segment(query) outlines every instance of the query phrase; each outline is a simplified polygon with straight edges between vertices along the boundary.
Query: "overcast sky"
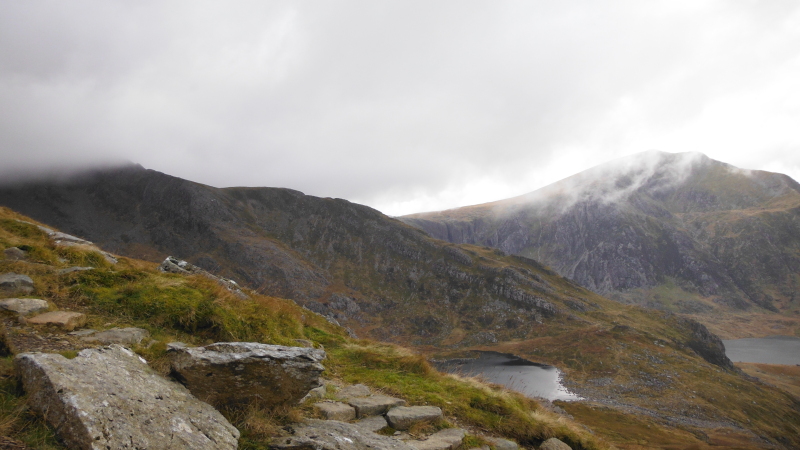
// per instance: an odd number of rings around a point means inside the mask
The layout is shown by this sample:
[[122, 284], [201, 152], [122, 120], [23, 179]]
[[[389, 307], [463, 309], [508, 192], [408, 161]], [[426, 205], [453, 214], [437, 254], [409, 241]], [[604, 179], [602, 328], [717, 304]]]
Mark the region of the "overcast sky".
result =
[[0, 177], [31, 171], [126, 161], [213, 186], [285, 186], [313, 195], [346, 198], [394, 215], [468, 205], [522, 194], [613, 158], [652, 149], [674, 152], [697, 151], [740, 167], [783, 172], [800, 181], [800, 1], [524, 1], [327, 1], [323, 2], [243, 1], [0, 1]]

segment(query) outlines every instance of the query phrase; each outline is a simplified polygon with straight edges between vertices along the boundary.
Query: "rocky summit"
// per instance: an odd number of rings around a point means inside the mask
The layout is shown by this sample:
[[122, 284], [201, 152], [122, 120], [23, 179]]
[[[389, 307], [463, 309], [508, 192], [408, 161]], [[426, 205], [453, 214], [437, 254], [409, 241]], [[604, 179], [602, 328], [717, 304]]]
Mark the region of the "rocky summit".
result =
[[647, 152], [599, 166], [533, 192], [507, 200], [443, 211], [408, 215], [400, 219], [446, 241], [491, 246], [506, 252], [536, 259], [587, 288], [622, 301], [660, 309], [686, 313], [709, 313], [722, 310], [789, 313], [797, 310], [800, 296], [795, 275], [800, 271], [800, 185], [785, 174], [740, 169], [696, 153], [678, 154]]

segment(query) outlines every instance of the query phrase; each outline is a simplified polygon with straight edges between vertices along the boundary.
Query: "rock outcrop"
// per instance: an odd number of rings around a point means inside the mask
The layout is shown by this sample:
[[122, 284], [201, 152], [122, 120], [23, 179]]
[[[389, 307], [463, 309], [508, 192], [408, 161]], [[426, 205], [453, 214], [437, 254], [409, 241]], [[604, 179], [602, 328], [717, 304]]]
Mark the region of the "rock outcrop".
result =
[[272, 406], [299, 402], [310, 390], [320, 386], [319, 376], [325, 369], [320, 363], [326, 356], [323, 350], [300, 347], [289, 347], [256, 343], [231, 342], [213, 344], [203, 347], [187, 347], [171, 346], [169, 352], [173, 376], [184, 384], [198, 398], [220, 407], [237, 407], [251, 403]]
[[3, 252], [5, 259], [15, 261], [23, 261], [28, 257], [25, 251], [19, 248], [15, 247], [11, 247], [4, 250]]
[[28, 275], [13, 273], [6, 273], [4, 274], [0, 274], [0, 293], [8, 295], [16, 295], [20, 294], [27, 295], [34, 291], [34, 284], [32, 279]]
[[31, 408], [43, 416], [69, 448], [85, 450], [130, 449], [169, 450], [178, 449], [237, 449], [239, 432], [217, 411], [194, 397], [183, 387], [162, 377], [149, 368], [143, 360], [132, 352], [120, 346], [114, 345], [106, 348], [82, 350], [75, 359], [68, 359], [58, 354], [24, 353], [15, 357], [15, 365], [28, 395]]
[[161, 264], [158, 269], [164, 272], [183, 274], [185, 275], [198, 274], [206, 277], [212, 279], [230, 291], [241, 298], [246, 299], [247, 297], [236, 282], [232, 280], [214, 275], [199, 267], [191, 264], [186, 261], [180, 260], [169, 255]]
[[390, 426], [398, 430], [405, 430], [415, 423], [426, 421], [433, 421], [442, 418], [442, 411], [439, 407], [429, 406], [412, 406], [408, 407], [400, 406], [390, 409], [386, 415], [387, 420]]
[[556, 438], [549, 438], [540, 445], [539, 450], [573, 450], [570, 446], [560, 440]]
[[40, 299], [32, 299], [26, 298], [22, 299], [18, 298], [10, 298], [8, 299], [0, 300], [0, 311], [4, 310], [13, 312], [22, 316], [46, 310], [49, 308], [47, 301]]

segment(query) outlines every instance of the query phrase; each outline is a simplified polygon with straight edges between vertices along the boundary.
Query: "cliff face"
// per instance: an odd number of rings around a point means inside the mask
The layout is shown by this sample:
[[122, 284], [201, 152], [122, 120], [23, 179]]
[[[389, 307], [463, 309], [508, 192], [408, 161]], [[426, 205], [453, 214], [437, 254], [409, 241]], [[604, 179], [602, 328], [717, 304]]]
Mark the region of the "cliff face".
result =
[[419, 227], [435, 237], [453, 242], [493, 246], [506, 252], [532, 257], [548, 265], [561, 274], [596, 292], [649, 306], [688, 312], [703, 312], [720, 305], [736, 309], [762, 308], [773, 312], [795, 309], [800, 288], [796, 274], [800, 269], [800, 188], [794, 180], [782, 174], [741, 170], [698, 154], [669, 154], [650, 152], [588, 171], [524, 196], [494, 203], [434, 213], [417, 214], [401, 218], [404, 222]]

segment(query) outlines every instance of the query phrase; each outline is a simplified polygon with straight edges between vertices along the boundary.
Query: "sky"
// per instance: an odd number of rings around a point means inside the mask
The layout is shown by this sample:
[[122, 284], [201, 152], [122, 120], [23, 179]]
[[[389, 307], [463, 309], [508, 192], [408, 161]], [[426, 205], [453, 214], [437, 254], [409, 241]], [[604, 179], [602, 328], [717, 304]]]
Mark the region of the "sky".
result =
[[344, 198], [395, 215], [459, 207], [520, 195], [612, 159], [644, 151], [699, 152], [738, 167], [782, 172], [800, 181], [800, 2], [727, 0], [609, 1], [262, 1], [0, 1], [0, 178], [12, 178], [127, 162], [213, 186], [284, 186], [318, 196]]

